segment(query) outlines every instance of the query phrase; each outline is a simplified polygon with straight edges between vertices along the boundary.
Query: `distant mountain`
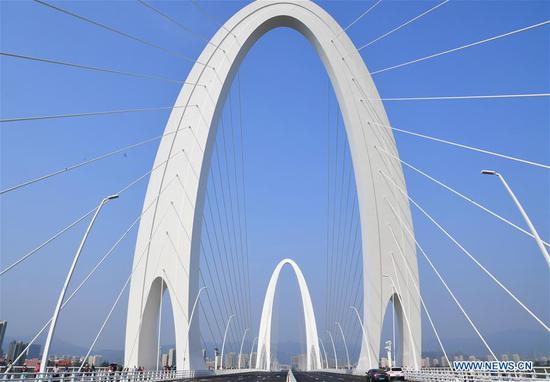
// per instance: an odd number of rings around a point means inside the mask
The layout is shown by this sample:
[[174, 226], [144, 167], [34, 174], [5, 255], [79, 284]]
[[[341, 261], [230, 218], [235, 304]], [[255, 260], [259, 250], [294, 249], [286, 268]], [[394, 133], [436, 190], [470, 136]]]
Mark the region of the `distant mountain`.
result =
[[[492, 333], [487, 334], [487, 341], [493, 350], [497, 355], [517, 353], [524, 356], [533, 355], [546, 355], [550, 354], [550, 335], [537, 330], [511, 330]], [[472, 338], [449, 339], [443, 338], [442, 340], [445, 347], [451, 354], [458, 353], [486, 356], [488, 352], [479, 338]], [[441, 349], [435, 340], [423, 343], [423, 348], [427, 352], [433, 351], [439, 353]]]
[[[517, 353], [523, 356], [538, 356], [550, 354], [550, 335], [534, 330], [511, 330], [486, 334], [488, 342], [497, 355]], [[478, 338], [470, 337], [468, 338], [442, 338], [446, 350], [451, 354], [471, 354], [484, 357], [489, 353]], [[277, 356], [280, 363], [287, 364], [291, 363], [291, 357], [305, 352], [305, 344], [294, 341], [285, 341], [274, 345], [273, 351]], [[86, 354], [88, 349], [82, 346], [76, 345], [66, 341], [56, 339], [52, 345], [51, 354], [62, 355], [71, 355], [82, 356]], [[103, 355], [105, 361], [120, 363], [124, 360], [124, 349], [96, 349], [91, 353]], [[422, 344], [424, 357], [434, 358], [442, 355], [440, 347], [434, 338]], [[208, 356], [212, 357], [214, 347], [218, 347], [221, 352], [221, 344], [206, 343], [208, 350]], [[238, 351], [240, 344], [227, 343], [225, 352], [231, 352]], [[165, 353], [171, 348], [175, 348], [174, 344], [161, 346], [161, 352]], [[6, 337], [3, 347], [5, 351], [14, 338]], [[354, 354], [359, 350], [349, 346], [350, 354]], [[242, 350], [249, 353], [250, 348]], [[26, 337], [26, 341], [31, 339]]]

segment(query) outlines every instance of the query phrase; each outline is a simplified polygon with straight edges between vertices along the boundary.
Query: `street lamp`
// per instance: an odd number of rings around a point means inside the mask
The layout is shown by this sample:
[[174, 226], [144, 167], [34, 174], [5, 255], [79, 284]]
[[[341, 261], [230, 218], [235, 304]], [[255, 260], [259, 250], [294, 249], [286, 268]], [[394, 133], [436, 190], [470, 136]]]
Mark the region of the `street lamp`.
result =
[[221, 354], [220, 365], [220, 370], [223, 370], [223, 363], [224, 351], [226, 339], [227, 334], [230, 323], [233, 318], [234, 316], [235, 318], [235, 314], [231, 314], [227, 322], [224, 334], [224, 338], [223, 338]]
[[238, 368], [240, 371], [241, 367], [242, 349], [244, 344], [244, 340], [246, 336], [247, 331], [248, 333], [249, 328], [246, 328], [244, 332], [242, 337], [240, 349], [239, 353], [238, 364]]
[[536, 242], [546, 261], [548, 266], [550, 267], [550, 256], [543, 242], [531, 221], [519, 201], [502, 175], [496, 171], [492, 170], [482, 170], [480, 174], [489, 175], [495, 175], [499, 178], [518, 208], [529, 228]]
[[337, 326], [338, 326], [343, 340], [346, 353], [347, 363], [347, 368], [349, 369], [351, 368], [350, 364], [349, 355], [348, 349], [345, 336], [342, 328], [340, 322], [335, 322]]
[[[192, 322], [197, 304], [198, 304], [200, 296], [202, 291], [207, 289], [207, 286], [202, 286], [197, 293], [189, 318], [187, 328], [187, 338], [189, 339], [189, 336]], [[185, 361], [187, 356], [188, 344], [189, 340], [186, 342], [186, 345], [183, 360], [184, 358], [184, 363]], [[165, 271], [163, 268], [163, 271], [167, 279], [167, 276]]]
[[321, 338], [319, 338], [320, 343], [323, 351], [324, 352], [325, 360], [326, 369], [329, 369], [328, 363], [328, 359], [325, 347], [323, 342]]
[[48, 333], [44, 349], [40, 366], [40, 373], [46, 373], [50, 346], [55, 330], [58, 318], [65, 295], [67, 289], [75, 269], [85, 243], [88, 237], [92, 227], [99, 213], [103, 206], [112, 200], [116, 199], [120, 196], [117, 193], [103, 198], [97, 207], [78, 248], [66, 278], [65, 282], [58, 298], [57, 304], [53, 314]]
[[252, 357], [254, 345], [255, 343], [258, 339], [258, 337], [255, 337], [252, 342], [251, 349], [250, 348], [249, 364], [249, 368], [252, 369], [256, 367], [254, 366], [253, 368], [252, 363]]
[[358, 309], [354, 306], [350, 306], [350, 309], [354, 310], [355, 313], [362, 330], [362, 336], [365, 344], [365, 348], [367, 349], [368, 360], [369, 364], [369, 369], [372, 369], [373, 367], [371, 358], [371, 354], [368, 341], [369, 339], [363, 323], [360, 316]]
[[335, 358], [335, 369], [338, 369], [338, 362], [337, 355], [335, 347], [335, 345], [332, 334], [331, 333], [328, 329], [327, 331], [328, 333], [332, 344], [334, 356]]

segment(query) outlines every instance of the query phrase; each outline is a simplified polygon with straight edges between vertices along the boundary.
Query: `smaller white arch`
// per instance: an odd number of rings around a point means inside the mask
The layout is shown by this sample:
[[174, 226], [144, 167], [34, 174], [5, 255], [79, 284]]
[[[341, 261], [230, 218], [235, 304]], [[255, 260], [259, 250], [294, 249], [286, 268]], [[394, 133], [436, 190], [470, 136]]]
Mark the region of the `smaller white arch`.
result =
[[271, 333], [272, 315], [275, 292], [279, 276], [282, 269], [287, 264], [291, 266], [296, 276], [299, 286], [303, 307], [306, 333], [307, 355], [306, 369], [309, 371], [321, 368], [321, 364], [319, 342], [314, 311], [308, 287], [304, 277], [298, 265], [292, 259], [283, 259], [276, 267], [272, 275], [267, 289], [262, 311], [258, 341], [256, 364], [256, 369], [261, 369], [270, 370], [272, 361], [271, 352]]

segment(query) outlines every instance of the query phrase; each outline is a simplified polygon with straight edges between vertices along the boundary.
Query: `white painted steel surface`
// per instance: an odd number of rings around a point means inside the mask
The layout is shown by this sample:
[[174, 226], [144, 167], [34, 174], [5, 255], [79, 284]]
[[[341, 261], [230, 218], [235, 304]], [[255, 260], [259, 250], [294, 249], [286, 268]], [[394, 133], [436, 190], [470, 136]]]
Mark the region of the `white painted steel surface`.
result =
[[[403, 283], [405, 292], [399, 299], [410, 320], [413, 342], [406, 331], [403, 340], [403, 365], [417, 367], [413, 361], [420, 358], [421, 341], [420, 310], [418, 295], [410, 288], [404, 267], [398, 264], [398, 275], [394, 274], [389, 253], [398, 251], [387, 227], [391, 225], [396, 233], [417, 282], [418, 276], [415, 245], [405, 233], [385, 201], [390, 200], [408, 226], [413, 227], [407, 198], [398, 192], [379, 173], [379, 169], [389, 174], [396, 183], [405, 188], [405, 183], [400, 164], [387, 159], [376, 150], [377, 145], [398, 156], [393, 134], [376, 124], [390, 125], [377, 91], [364, 62], [350, 39], [334, 19], [318, 5], [309, 1], [257, 1], [246, 6], [225, 23], [212, 38], [193, 67], [178, 97], [164, 132], [175, 132], [162, 139], [154, 165], [163, 167], [151, 174], [144, 205], [154, 202], [155, 207], [146, 212], [141, 221], [135, 251], [134, 266], [142, 253], [147, 254], [132, 277], [127, 317], [125, 353], [125, 365], [152, 368], [156, 362], [156, 331], [161, 281], [166, 278], [167, 289], [174, 306], [176, 349], [189, 349], [190, 356], [184, 359], [182, 351], [177, 351], [177, 369], [204, 369], [199, 338], [199, 319], [194, 319], [187, 334], [187, 319], [199, 287], [198, 276], [201, 231], [205, 192], [217, 122], [233, 78], [249, 49], [262, 35], [275, 28], [288, 27], [295, 29], [310, 41], [317, 51], [330, 77], [345, 124], [355, 175], [361, 226], [363, 265], [364, 308], [362, 315], [368, 337], [363, 343], [358, 363], [358, 369], [367, 370], [377, 358], [384, 313], [392, 293], [391, 282], [381, 274], [389, 274]], [[177, 151], [184, 154], [172, 157]], [[163, 187], [167, 187], [156, 201]]]

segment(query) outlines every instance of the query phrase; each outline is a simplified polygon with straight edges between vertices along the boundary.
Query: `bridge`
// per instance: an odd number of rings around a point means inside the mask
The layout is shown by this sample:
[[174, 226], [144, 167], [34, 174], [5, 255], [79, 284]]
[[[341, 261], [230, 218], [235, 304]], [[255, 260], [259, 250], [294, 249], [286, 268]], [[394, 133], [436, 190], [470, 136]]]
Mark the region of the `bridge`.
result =
[[[168, 381], [190, 379], [203, 381], [330, 382], [363, 380], [366, 371], [381, 367], [380, 355], [387, 354], [387, 365], [402, 367], [408, 381], [503, 381], [550, 379], [550, 367], [536, 367], [525, 370], [457, 370], [442, 334], [423, 293], [419, 261], [423, 262], [488, 355], [487, 363], [504, 361], [481, 330], [461, 297], [446, 279], [429, 250], [416, 235], [417, 218], [423, 218], [455, 246], [474, 268], [519, 310], [522, 318], [549, 338], [548, 303], [533, 307], [465, 244], [410, 194], [404, 170], [413, 172], [505, 225], [508, 233], [526, 236], [525, 251], [537, 253], [535, 262], [547, 277], [550, 266], [549, 245], [511, 185], [522, 181], [492, 169], [478, 168], [499, 183], [523, 222], [513, 222], [486, 205], [402, 158], [394, 132], [542, 172], [547, 179], [548, 164], [394, 126], [385, 112], [388, 102], [468, 100], [474, 102], [523, 99], [525, 103], [550, 96], [548, 92], [389, 98], [381, 97], [373, 79], [376, 75], [459, 52], [532, 33], [548, 33], [549, 19], [469, 42], [377, 70], [368, 70], [361, 51], [451, 5], [445, 0], [422, 11], [363, 45], [356, 45], [349, 34], [384, 4], [382, 0], [361, 4], [368, 6], [344, 28], [322, 6], [310, 1], [254, 1], [238, 10], [209, 38], [199, 37], [203, 48], [196, 60], [172, 47], [165, 47], [73, 10], [71, 4], [34, 0], [31, 5], [192, 63], [185, 81], [10, 51], [1, 51], [2, 59], [16, 64], [25, 62], [174, 83], [181, 87], [173, 106], [115, 109], [88, 112], [40, 115], [1, 116], [2, 130], [24, 124], [164, 111], [170, 113], [162, 134], [2, 187], [0, 196], [6, 206], [21, 192], [152, 143], [158, 144], [153, 164], [132, 181], [96, 198], [100, 202], [16, 259], [3, 260], [0, 278], [11, 277], [78, 225], [88, 222], [69, 266], [60, 289], [58, 280], [47, 280], [56, 285], [56, 303], [47, 319], [4, 367], [1, 379], [44, 381]], [[329, 169], [328, 210], [326, 273], [327, 292], [323, 331], [318, 327], [321, 307], [315, 304], [308, 287], [307, 272], [296, 260], [284, 258], [275, 266], [270, 281], [266, 280], [261, 320], [255, 324], [251, 307], [244, 167], [242, 132], [233, 125], [242, 123], [240, 67], [253, 46], [272, 30], [283, 27], [292, 29], [307, 39], [322, 62], [335, 95], [335, 119], [342, 122], [342, 132], [336, 133], [335, 166]], [[124, 241], [135, 236], [130, 273], [120, 276], [123, 284], [100, 324], [80, 365], [60, 371], [51, 360], [52, 346], [66, 307]], [[273, 310], [279, 277], [285, 265], [294, 272], [299, 286], [306, 343], [304, 370], [282, 371], [272, 345]], [[142, 182], [148, 182], [139, 213], [101, 258], [74, 284], [90, 236], [96, 232], [106, 211]], [[127, 293], [123, 368], [90, 368], [86, 364]], [[163, 362], [161, 339], [163, 303], [165, 296], [172, 302], [175, 346], [170, 368]], [[191, 35], [198, 35], [152, 2], [137, 0], [143, 11]], [[445, 365], [423, 365], [423, 329], [435, 339]], [[33, 344], [46, 337], [37, 371], [22, 367], [22, 362]], [[199, 2], [192, 0], [190, 4], [205, 22], [215, 23], [215, 17]], [[392, 339], [386, 342], [386, 352], [379, 345], [388, 339], [384, 330], [387, 310], [392, 310]], [[237, 361], [228, 365], [228, 347], [233, 346]], [[351, 338], [358, 340], [357, 351], [348, 346]], [[504, 319], [506, 312], [489, 312]], [[541, 207], [548, 208], [548, 193]], [[209, 365], [206, 352], [214, 354]], [[543, 130], [538, 140], [548, 138]]]

